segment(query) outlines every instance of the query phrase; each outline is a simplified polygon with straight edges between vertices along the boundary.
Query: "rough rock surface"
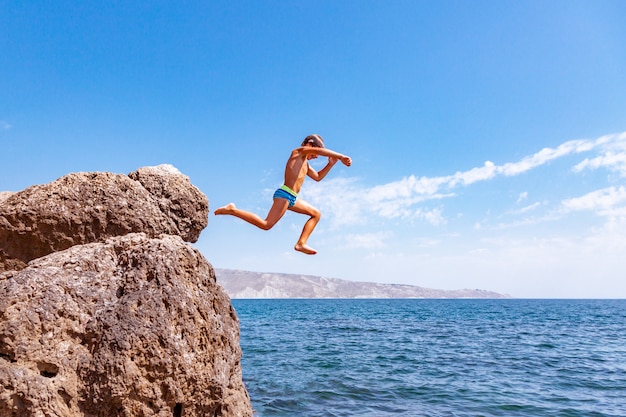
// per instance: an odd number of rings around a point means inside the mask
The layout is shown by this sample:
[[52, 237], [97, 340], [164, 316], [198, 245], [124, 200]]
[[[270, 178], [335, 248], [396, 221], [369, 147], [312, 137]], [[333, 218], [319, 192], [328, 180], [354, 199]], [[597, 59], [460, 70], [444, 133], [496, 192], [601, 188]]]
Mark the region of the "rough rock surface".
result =
[[188, 177], [169, 165], [142, 168], [128, 175], [103, 172], [89, 173], [71, 173], [49, 184], [33, 186], [0, 199], [0, 271], [21, 269], [31, 260], [80, 244], [103, 241], [110, 237], [142, 232], [154, 237], [163, 234], [177, 235], [190, 242], [195, 242], [208, 222], [208, 201], [205, 195], [191, 184]]
[[0, 191], [0, 202], [1, 202], [9, 197], [14, 194], [13, 192], [5, 191]]
[[170, 164], [139, 169], [128, 176], [103, 172], [69, 174], [49, 184], [34, 186], [17, 193], [0, 192], [0, 417], [58, 416], [77, 417], [114, 416], [202, 416], [247, 417], [253, 414], [241, 373], [238, 319], [227, 295], [217, 283], [214, 270], [202, 255], [185, 241], [195, 242], [208, 220], [208, 199]]
[[190, 182], [189, 178], [183, 175], [173, 166], [166, 164], [153, 167], [143, 167], [129, 174], [130, 178], [139, 182], [148, 190], [157, 203], [161, 212], [174, 221], [179, 235], [188, 242], [196, 242], [203, 229], [207, 226], [208, 218], [208, 201], [205, 195]]
[[[238, 320], [228, 297], [216, 283], [214, 270], [201, 254], [177, 236], [151, 237], [143, 233], [122, 235], [102, 242], [80, 245], [34, 260], [23, 270], [0, 273], [0, 416], [252, 416], [251, 406], [241, 375]], [[91, 213], [109, 224], [105, 208], [96, 208], [98, 191], [115, 193], [115, 199], [102, 198], [121, 207], [133, 206], [137, 210], [145, 210], [121, 193], [120, 188], [125, 185], [138, 195], [142, 194], [138, 185], [112, 176], [100, 174], [89, 178], [96, 182], [91, 186], [81, 177], [64, 177], [61, 182], [80, 187], [75, 191], [65, 188], [62, 194], [54, 194], [54, 188], [31, 190], [27, 196], [40, 192], [59, 202], [65, 201], [64, 212], [73, 210], [70, 203], [73, 193], [84, 193], [95, 200]], [[92, 228], [85, 228], [84, 223], [74, 224], [68, 220], [68, 230], [78, 230], [85, 234], [94, 233]], [[43, 234], [46, 222], [40, 221], [34, 229]], [[101, 230], [128, 230], [117, 223], [114, 227]], [[52, 204], [45, 213], [53, 214]]]

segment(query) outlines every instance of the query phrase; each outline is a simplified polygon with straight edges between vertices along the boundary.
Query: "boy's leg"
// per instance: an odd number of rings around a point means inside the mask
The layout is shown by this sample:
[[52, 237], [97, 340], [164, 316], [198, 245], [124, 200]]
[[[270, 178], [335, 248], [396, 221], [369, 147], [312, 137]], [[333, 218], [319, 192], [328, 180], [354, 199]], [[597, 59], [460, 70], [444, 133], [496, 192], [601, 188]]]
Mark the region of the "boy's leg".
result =
[[309, 215], [310, 217], [305, 224], [300, 237], [294, 248], [296, 250], [308, 254], [315, 254], [318, 252], [306, 244], [310, 235], [321, 218], [321, 214], [319, 210], [300, 198], [298, 198], [294, 206], [288, 209], [297, 213]]
[[288, 200], [280, 198], [273, 199], [273, 204], [268, 213], [266, 220], [253, 213], [239, 209], [232, 203], [228, 204], [228, 205], [217, 209], [214, 213], [217, 215], [229, 214], [239, 218], [264, 230], [269, 230], [280, 220], [288, 208]]

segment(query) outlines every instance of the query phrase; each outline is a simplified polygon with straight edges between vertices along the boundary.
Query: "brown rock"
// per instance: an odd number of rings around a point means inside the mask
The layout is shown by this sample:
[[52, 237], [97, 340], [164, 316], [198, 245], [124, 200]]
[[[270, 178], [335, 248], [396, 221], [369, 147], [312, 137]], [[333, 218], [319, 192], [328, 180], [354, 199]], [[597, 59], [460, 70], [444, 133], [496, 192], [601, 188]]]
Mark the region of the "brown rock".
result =
[[141, 169], [131, 174], [137, 181], [125, 175], [101, 172], [97, 173], [72, 173], [48, 184], [33, 186], [0, 201], [0, 271], [21, 269], [30, 261], [53, 252], [66, 249], [74, 245], [103, 241], [109, 237], [142, 232], [154, 237], [163, 234], [178, 235], [191, 242], [195, 242], [208, 221], [208, 201], [205, 195], [190, 183], [189, 179], [170, 165]]
[[14, 194], [14, 192], [6, 191], [0, 191], [0, 202], [1, 202], [6, 199], [10, 197], [10, 196]]
[[214, 270], [199, 252], [176, 236], [149, 237], [141, 233], [111, 238], [105, 242], [74, 246], [33, 261], [23, 271], [0, 272], [0, 416], [27, 416], [252, 416], [251, 406], [241, 375], [238, 320], [228, 297], [216, 283]]
[[178, 233], [185, 241], [196, 242], [202, 230], [207, 226], [208, 218], [208, 201], [206, 197], [201, 191], [191, 184], [190, 180], [171, 165], [165, 164], [153, 167], [143, 167], [129, 174], [130, 178], [139, 182], [148, 190], [156, 201], [160, 210], [175, 223]]

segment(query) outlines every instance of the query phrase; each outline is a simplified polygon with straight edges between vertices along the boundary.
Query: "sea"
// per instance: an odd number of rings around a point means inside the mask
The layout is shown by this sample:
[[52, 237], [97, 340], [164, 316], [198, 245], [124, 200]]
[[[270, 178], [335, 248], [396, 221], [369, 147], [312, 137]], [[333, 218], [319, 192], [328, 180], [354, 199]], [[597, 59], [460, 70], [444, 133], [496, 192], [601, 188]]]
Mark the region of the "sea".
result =
[[232, 301], [240, 320], [243, 376], [256, 417], [411, 416], [626, 416], [626, 300], [452, 299], [301, 299], [249, 300], [237, 299]]

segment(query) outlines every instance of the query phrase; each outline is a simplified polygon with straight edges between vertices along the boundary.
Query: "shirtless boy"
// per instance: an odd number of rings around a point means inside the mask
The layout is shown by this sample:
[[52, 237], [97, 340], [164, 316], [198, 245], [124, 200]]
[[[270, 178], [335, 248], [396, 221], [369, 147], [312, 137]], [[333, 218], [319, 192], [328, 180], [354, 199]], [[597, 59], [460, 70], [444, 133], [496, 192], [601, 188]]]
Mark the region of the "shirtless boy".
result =
[[[351, 166], [351, 158], [325, 148], [323, 140], [321, 136], [315, 134], [306, 137], [299, 148], [293, 150], [287, 162], [284, 177], [284, 184], [274, 193], [272, 206], [265, 219], [253, 213], [239, 209], [232, 203], [215, 210], [215, 215], [232, 215], [242, 219], [264, 230], [269, 230], [280, 220], [287, 210], [310, 216], [304, 226], [300, 237], [294, 248], [295, 250], [312, 255], [318, 252], [307, 245], [307, 240], [322, 216], [319, 210], [297, 196], [307, 175], [315, 181], [321, 181], [339, 160], [346, 166]], [[318, 172], [309, 165], [308, 160], [314, 159], [319, 156], [328, 157], [328, 164]]]

